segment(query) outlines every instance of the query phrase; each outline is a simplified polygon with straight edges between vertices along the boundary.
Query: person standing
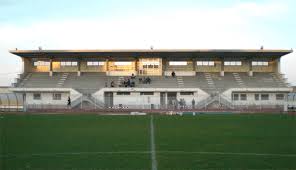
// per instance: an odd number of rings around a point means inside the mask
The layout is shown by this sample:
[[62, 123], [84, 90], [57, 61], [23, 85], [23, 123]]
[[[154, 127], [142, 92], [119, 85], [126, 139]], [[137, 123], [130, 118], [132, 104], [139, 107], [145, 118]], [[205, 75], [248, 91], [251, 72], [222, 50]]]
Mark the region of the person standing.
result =
[[192, 99], [192, 109], [195, 109], [195, 101], [196, 100]]
[[67, 102], [68, 109], [69, 108], [71, 107], [71, 99], [69, 95]]

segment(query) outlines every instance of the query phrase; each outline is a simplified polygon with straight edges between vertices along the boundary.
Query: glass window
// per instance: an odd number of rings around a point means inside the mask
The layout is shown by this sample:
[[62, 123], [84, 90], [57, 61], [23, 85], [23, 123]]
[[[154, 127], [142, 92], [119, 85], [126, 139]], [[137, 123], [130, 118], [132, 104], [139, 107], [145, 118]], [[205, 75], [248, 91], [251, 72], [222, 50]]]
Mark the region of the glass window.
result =
[[269, 94], [261, 94], [261, 100], [269, 100]]
[[67, 61], [65, 62], [60, 62], [61, 66], [77, 66], [78, 64], [78, 62], [75, 62]]
[[284, 94], [276, 94], [276, 100], [284, 100]]
[[235, 101], [239, 100], [239, 94], [233, 94], [232, 96], [232, 100]]
[[260, 100], [260, 95], [259, 94], [255, 94], [255, 99], [256, 101]]
[[61, 100], [61, 93], [53, 93], [53, 100]]
[[34, 93], [33, 95], [33, 99], [36, 100], [41, 100], [41, 93]]
[[215, 66], [214, 61], [209, 61], [209, 66], [214, 66], [214, 64]]
[[225, 61], [224, 64], [226, 66], [241, 66], [242, 64], [242, 62], [240, 61]]
[[240, 94], [240, 100], [245, 101], [247, 100], [247, 94]]
[[187, 65], [187, 62], [185, 61], [171, 61], [170, 60], [169, 65], [177, 65], [182, 66]]
[[194, 95], [194, 92], [180, 92], [180, 95]]
[[117, 92], [117, 95], [130, 95], [130, 92]]
[[268, 62], [264, 61], [252, 61], [252, 66], [268, 66]]
[[140, 95], [154, 95], [154, 92], [140, 92]]
[[199, 61], [197, 61], [197, 65], [200, 66], [204, 65], [203, 64], [203, 62]]
[[199, 66], [214, 66], [214, 61], [198, 61], [195, 63]]
[[88, 61], [87, 64], [87, 66], [100, 66], [106, 64], [104, 62], [94, 61]]
[[49, 66], [50, 64], [50, 62], [46, 61], [36, 61], [32, 64], [35, 66]]
[[128, 62], [125, 61], [121, 62], [114, 62], [114, 65], [119, 66], [125, 66], [132, 65], [132, 62]]

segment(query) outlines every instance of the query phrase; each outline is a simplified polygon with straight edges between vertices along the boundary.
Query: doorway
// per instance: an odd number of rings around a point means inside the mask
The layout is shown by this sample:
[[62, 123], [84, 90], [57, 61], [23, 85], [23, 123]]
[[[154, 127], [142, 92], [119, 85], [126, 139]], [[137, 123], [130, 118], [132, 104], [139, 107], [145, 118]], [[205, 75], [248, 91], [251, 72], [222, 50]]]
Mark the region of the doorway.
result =
[[105, 92], [104, 94], [104, 98], [105, 108], [109, 108], [113, 107], [113, 92]]

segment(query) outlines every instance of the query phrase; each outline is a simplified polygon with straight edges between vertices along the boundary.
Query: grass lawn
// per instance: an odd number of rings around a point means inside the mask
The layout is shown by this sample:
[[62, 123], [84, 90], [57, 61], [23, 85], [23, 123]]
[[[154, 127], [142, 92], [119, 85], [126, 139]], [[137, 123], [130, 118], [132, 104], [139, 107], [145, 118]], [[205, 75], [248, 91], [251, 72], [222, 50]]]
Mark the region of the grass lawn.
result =
[[[96, 169], [113, 170], [151, 170], [150, 122], [150, 116], [109, 116], [87, 115], [6, 115], [0, 121], [0, 170], [19, 170], [23, 169], [54, 170], [92, 170]], [[197, 116], [154, 116], [155, 150], [158, 170], [167, 169], [185, 170], [194, 169], [296, 169], [296, 117], [287, 115], [201, 115]]]

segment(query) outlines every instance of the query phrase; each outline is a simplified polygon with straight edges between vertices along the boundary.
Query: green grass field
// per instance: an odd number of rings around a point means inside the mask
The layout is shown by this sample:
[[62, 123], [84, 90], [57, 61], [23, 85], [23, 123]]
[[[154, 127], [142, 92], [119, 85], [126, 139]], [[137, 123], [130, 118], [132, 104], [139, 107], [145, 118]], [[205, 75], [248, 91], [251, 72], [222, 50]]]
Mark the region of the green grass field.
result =
[[40, 170], [93, 170], [97, 169], [108, 170], [152, 170], [152, 159], [154, 151], [157, 164], [153, 166], [160, 170], [220, 169], [296, 169], [296, 116], [286, 115], [210, 115], [188, 116], [153, 116], [154, 140], [155, 150], [151, 150], [151, 116], [110, 116], [88, 115], [11, 115], [5, 114], [0, 121], [0, 142], [0, 170], [21, 170], [25, 169]]

